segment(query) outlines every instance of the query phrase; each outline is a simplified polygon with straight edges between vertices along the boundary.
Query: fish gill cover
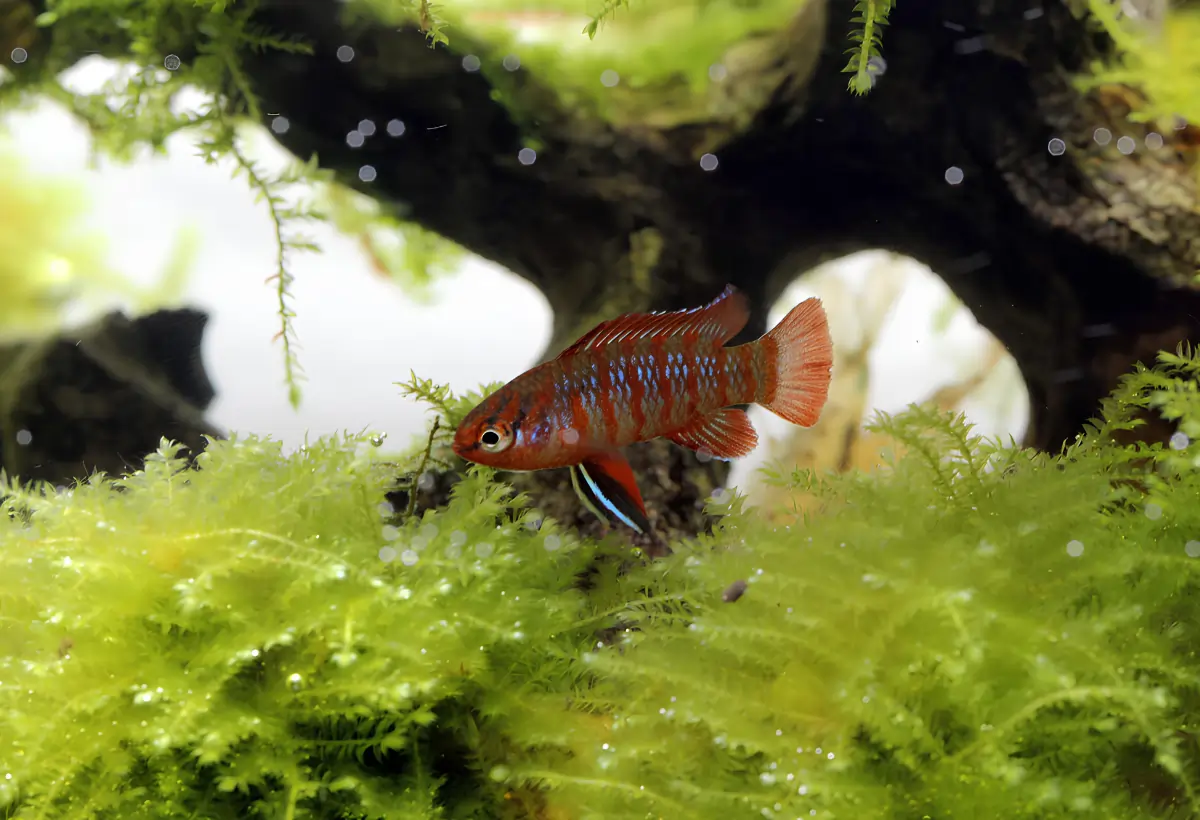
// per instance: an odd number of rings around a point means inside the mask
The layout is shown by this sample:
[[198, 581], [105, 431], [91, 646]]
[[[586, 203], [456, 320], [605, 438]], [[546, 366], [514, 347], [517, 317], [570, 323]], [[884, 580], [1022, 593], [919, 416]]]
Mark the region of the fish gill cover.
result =
[[[1200, 813], [1196, 744], [1200, 554], [1200, 357], [1185, 349], [1129, 376], [1093, 429], [1057, 457], [988, 444], [957, 419], [918, 408], [879, 421], [905, 450], [881, 473], [788, 477], [821, 497], [824, 507], [800, 525], [771, 527], [731, 496], [713, 501], [727, 513], [713, 535], [682, 543], [664, 560], [640, 561], [618, 539], [583, 541], [540, 515], [485, 468], [471, 468], [446, 507], [405, 518], [384, 502], [388, 471], [367, 436], [325, 438], [290, 456], [263, 438], [216, 441], [190, 470], [167, 442], [139, 473], [62, 489], [11, 486], [0, 537], [0, 815], [19, 818], [198, 817], [420, 818], [1177, 817]], [[1170, 446], [1118, 445], [1112, 438], [1148, 406], [1180, 424]], [[449, 425], [478, 398], [425, 389]]]

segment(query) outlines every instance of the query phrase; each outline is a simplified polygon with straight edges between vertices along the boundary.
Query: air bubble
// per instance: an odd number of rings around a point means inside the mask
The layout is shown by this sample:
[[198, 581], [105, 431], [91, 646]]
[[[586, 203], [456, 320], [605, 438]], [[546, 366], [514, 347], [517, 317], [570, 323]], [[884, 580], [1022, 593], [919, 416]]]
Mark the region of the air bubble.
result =
[[527, 166], [531, 165], [536, 161], [537, 155], [535, 150], [531, 148], [525, 147], [518, 152], [518, 161], [523, 165]]
[[364, 144], [365, 139], [361, 133], [356, 130], [347, 133], [345, 140], [348, 146], [352, 148], [359, 148]]
[[20, 446], [28, 446], [32, 441], [32, 435], [30, 431], [26, 429], [17, 430], [15, 437], [16, 443]]
[[16, 47], [11, 52], [11, 59], [13, 63], [20, 64], [25, 63], [28, 58], [28, 52], [23, 47]]
[[887, 69], [887, 61], [880, 55], [876, 55], [868, 58], [866, 69], [866, 73], [872, 88], [877, 84], [879, 78], [885, 74]]
[[776, 781], [776, 778], [774, 774], [770, 772], [764, 772], [760, 774], [760, 781], [763, 785], [768, 786], [774, 785]]
[[718, 159], [714, 154], [706, 153], [700, 159], [700, 165], [701, 169], [707, 172], [711, 172], [717, 168], [719, 163]]
[[1185, 545], [1185, 552], [1189, 557], [1196, 558], [1200, 557], [1200, 540], [1189, 540]]
[[1078, 557], [1082, 555], [1084, 551], [1084, 545], [1081, 541], [1073, 539], [1067, 543], [1066, 550], [1071, 557]]
[[[1187, 448], [1190, 443], [1190, 438], [1184, 433], [1178, 430], [1169, 438], [1169, 446], [1173, 449], [1179, 451]], [[19, 434], [18, 435], [18, 443], [20, 443]]]
[[401, 562], [406, 566], [413, 566], [418, 562], [419, 558], [418, 553], [410, 549], [401, 553], [400, 558]]
[[562, 432], [561, 437], [563, 442], [569, 445], [574, 445], [579, 441], [580, 435], [578, 431], [572, 428], [568, 428]]
[[516, 55], [510, 54], [503, 57], [502, 64], [507, 71], [512, 72], [519, 69], [521, 64], [520, 58]]
[[600, 80], [601, 84], [609, 88], [614, 87], [619, 83], [620, 79], [619, 74], [615, 70], [609, 69], [601, 73]]
[[1144, 511], [1147, 518], [1151, 520], [1157, 520], [1161, 518], [1163, 513], [1162, 507], [1160, 505], [1153, 503], [1148, 503], [1145, 507]]
[[281, 135], [287, 132], [290, 127], [290, 122], [285, 116], [277, 116], [272, 119], [270, 127], [273, 133]]
[[373, 121], [369, 119], [364, 119], [359, 121], [357, 126], [357, 130], [366, 137], [373, 136], [376, 132], [376, 127]]
[[391, 547], [384, 547], [379, 550], [378, 556], [382, 562], [389, 563], [393, 562], [397, 556], [397, 550]]
[[1135, 140], [1129, 136], [1123, 136], [1117, 140], [1117, 150], [1123, 154], [1128, 155], [1135, 151], [1136, 145]]
[[1164, 144], [1164, 140], [1162, 136], [1156, 132], [1152, 132], [1146, 135], [1144, 142], [1147, 148], [1154, 150], [1161, 149]]
[[957, 166], [950, 166], [945, 172], [944, 177], [946, 182], [952, 185], [958, 185], [964, 180], [964, 172]]
[[1093, 133], [1093, 138], [1096, 143], [1102, 146], [1109, 144], [1112, 138], [1112, 134], [1109, 129], [1102, 127], [1097, 127]]
[[478, 557], [482, 559], [485, 559], [492, 555], [494, 548], [491, 543], [484, 542], [476, 545], [475, 547], [475, 551]]
[[477, 72], [481, 67], [481, 61], [479, 57], [472, 54], [470, 54], [463, 57], [461, 62], [464, 70], [471, 73]]
[[[365, 165], [360, 167], [359, 172], [359, 177], [362, 182], [373, 182], [377, 177], [376, 169], [370, 165]], [[374, 445], [379, 447], [382, 442], [381, 440], [379, 443]]]
[[708, 75], [711, 81], [716, 82], [721, 82], [727, 77], [728, 73], [727, 69], [722, 63], [713, 63], [708, 70]]
[[467, 534], [459, 529], [450, 534], [450, 541], [451, 545], [461, 547], [467, 542]]
[[302, 677], [299, 673], [295, 673], [289, 676], [288, 680], [290, 687], [294, 690], [300, 689], [302, 685]]
[[386, 130], [389, 136], [396, 138], [401, 136], [405, 133], [406, 127], [403, 121], [396, 119], [390, 119], [386, 126]]
[[544, 548], [548, 551], [557, 551], [561, 546], [561, 539], [558, 535], [550, 534], [545, 537], [543, 544]]
[[396, 540], [399, 536], [399, 530], [395, 526], [389, 525], [384, 525], [381, 529], [382, 537], [386, 540], [391, 541]]
[[423, 537], [427, 540], [433, 540], [439, 534], [439, 530], [437, 526], [431, 522], [423, 525], [420, 531], [422, 537]]
[[1049, 140], [1047, 147], [1050, 154], [1054, 156], [1059, 156], [1065, 153], [1066, 145], [1062, 139], [1056, 137]]
[[175, 71], [179, 69], [181, 65], [181, 60], [176, 54], [168, 54], [164, 60], [164, 67], [169, 71]]
[[355, 52], [353, 48], [347, 45], [343, 45], [337, 48], [336, 55], [338, 60], [344, 63], [347, 63], [353, 60], [355, 56]]

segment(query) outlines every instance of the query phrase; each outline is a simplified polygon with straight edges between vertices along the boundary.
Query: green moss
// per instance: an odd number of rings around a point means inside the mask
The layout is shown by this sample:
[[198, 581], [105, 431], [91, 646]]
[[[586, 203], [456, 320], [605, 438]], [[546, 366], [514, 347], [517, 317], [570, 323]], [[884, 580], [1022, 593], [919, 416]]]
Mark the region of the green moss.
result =
[[[514, 6], [510, 0], [466, 0], [436, 9], [448, 26], [449, 45], [459, 51], [477, 50], [482, 70], [497, 90], [499, 100], [523, 120], [536, 121], [539, 106], [547, 104], [619, 125], [667, 127], [685, 122], [705, 122], [727, 116], [728, 103], [710, 79], [708, 70], [732, 48], [753, 37], [775, 34], [799, 13], [798, 3], [788, 0], [682, 0], [631, 4], [609, 3], [592, 9], [546, 0]], [[415, 13], [408, 0], [359, 0], [360, 6], [391, 22], [411, 19]], [[506, 55], [518, 55], [523, 70], [531, 73], [553, 96], [542, 100], [542, 88], [531, 90], [502, 66]], [[620, 82], [610, 87], [600, 81], [606, 71], [616, 71]], [[583, 30], [600, 17], [604, 24], [592, 38]]]
[[1139, 89], [1146, 97], [1145, 105], [1130, 115], [1134, 121], [1157, 122], [1166, 130], [1172, 129], [1180, 118], [1189, 123], [1200, 122], [1200, 50], [1195, 46], [1200, 39], [1200, 9], [1176, 6], [1169, 9], [1161, 21], [1150, 23], [1130, 19], [1121, 13], [1118, 5], [1108, 0], [1086, 0], [1091, 19], [1115, 42], [1116, 50], [1110, 63], [1094, 63], [1091, 73], [1079, 82], [1086, 89], [1105, 84], [1127, 85]]
[[[9, 521], [1, 542], [0, 633], [0, 800], [19, 816], [169, 816], [244, 817], [249, 810], [292, 816], [333, 816], [348, 806], [378, 817], [434, 816], [435, 797], [449, 816], [475, 816], [470, 806], [498, 796], [470, 755], [500, 749], [494, 725], [539, 703], [540, 692], [570, 691], [572, 674], [556, 658], [576, 656], [592, 638], [581, 618], [583, 598], [568, 587], [591, 554], [565, 533], [557, 550], [542, 547], [554, 525], [535, 532], [515, 522], [497, 529], [496, 516], [515, 502], [482, 474], [462, 482], [450, 507], [397, 531], [382, 500], [383, 479], [366, 437], [322, 441], [287, 459], [272, 442], [254, 439], [213, 442], [195, 471], [184, 471], [174, 448], [166, 443], [144, 471], [116, 481], [97, 480], [64, 493], [17, 493], [11, 501], [32, 512], [31, 526]], [[461, 768], [465, 779], [434, 789]]]
[[[713, 536], [678, 544], [670, 559], [632, 565], [620, 540], [583, 541], [534, 512], [486, 469], [471, 468], [446, 507], [400, 522], [383, 503], [389, 473], [367, 435], [322, 439], [293, 456], [258, 438], [214, 442], [191, 471], [167, 442], [140, 473], [70, 489], [12, 487], [0, 543], [0, 805], [12, 817], [713, 817], [1168, 817], [1146, 794], [1166, 795], [1182, 813], [1196, 813], [1197, 758], [1188, 737], [1197, 720], [1200, 498], [1200, 360], [1189, 352], [1132, 375], [1106, 409], [1106, 419], [1057, 458], [992, 445], [971, 436], [963, 421], [916, 409], [880, 423], [907, 451], [880, 473], [788, 479], [820, 493], [826, 508], [795, 529], [770, 527], [731, 497], [713, 500], [728, 513]], [[1118, 447], [1111, 437], [1145, 406], [1181, 421], [1175, 447]], [[412, 385], [452, 419], [473, 400], [415, 380]], [[741, 579], [746, 593], [727, 604], [721, 593]]]

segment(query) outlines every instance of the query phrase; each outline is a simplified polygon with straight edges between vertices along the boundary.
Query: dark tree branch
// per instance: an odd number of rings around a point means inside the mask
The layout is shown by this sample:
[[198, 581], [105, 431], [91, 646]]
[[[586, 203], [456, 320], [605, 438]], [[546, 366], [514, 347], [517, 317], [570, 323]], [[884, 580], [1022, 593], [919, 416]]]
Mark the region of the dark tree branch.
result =
[[[343, 181], [537, 285], [555, 313], [549, 357], [593, 323], [623, 311], [695, 306], [732, 282], [748, 294], [755, 311], [740, 341], [763, 332], [768, 308], [795, 276], [825, 259], [876, 247], [907, 254], [930, 265], [1016, 357], [1034, 402], [1028, 444], [1055, 450], [1079, 431], [1122, 372], [1200, 331], [1200, 295], [1187, 284], [1200, 265], [1195, 159], [1170, 128], [1160, 149], [1146, 148], [1146, 128], [1128, 122], [1129, 90], [1077, 91], [1072, 80], [1110, 45], [1064, 3], [1035, 6], [1024, 0], [898, 3], [885, 38], [886, 71], [865, 99], [850, 94], [842, 71], [853, 0], [809, 0], [786, 30], [749, 39], [724, 56], [731, 77], [711, 90], [711, 115], [668, 126], [607, 124], [560, 104], [550, 87], [526, 72], [471, 73], [462, 68], [461, 55], [474, 52], [492, 67], [502, 58], [457, 30], [449, 48], [430, 48], [420, 31], [342, 16], [339, 0], [261, 0], [257, 23], [313, 44], [314, 56], [247, 52], [242, 59], [264, 113], [285, 115], [291, 126], [278, 140], [303, 159], [315, 152]], [[641, 448], [688, 473], [668, 485], [706, 487], [725, 475], [721, 464], [701, 465], [677, 448]], [[647, 488], [648, 503], [675, 517], [693, 501]], [[378, 128], [360, 149], [348, 146], [345, 136], [366, 118]], [[541, 145], [535, 164], [522, 165], [517, 154], [531, 136]], [[704, 149], [717, 153], [721, 167], [705, 173], [697, 161]], [[1138, 149], [1126, 156], [1113, 147], [1120, 136], [1134, 137]], [[389, 138], [385, 126], [393, 117], [405, 122], [404, 136]], [[358, 169], [368, 163], [378, 172], [372, 183], [359, 182]], [[1113, 134], [1107, 147], [1092, 138], [1098, 126]], [[945, 181], [951, 166], [963, 172], [960, 185]], [[354, 60], [341, 63], [336, 51], [349, 44]], [[535, 478], [565, 486], [564, 475]], [[1048, 151], [1052, 139], [1062, 140], [1063, 152]]]
[[[406, 207], [408, 216], [526, 277], [545, 293], [556, 315], [550, 355], [595, 319], [626, 309], [667, 309], [698, 304], [730, 281], [748, 292], [757, 312], [743, 338], [762, 332], [765, 312], [795, 275], [822, 259], [863, 249], [887, 248], [928, 263], [1016, 356], [1035, 404], [1029, 442], [1051, 450], [1076, 433], [1120, 373], [1149, 352], [1147, 333], [1168, 346], [1197, 332], [1200, 296], [1181, 285], [1200, 265], [1194, 176], [1171, 142], [1156, 152], [1143, 147], [1146, 129], [1130, 124], [1109, 96], [1077, 92], [1071, 82], [1107, 44], [1060, 3], [1030, 12], [1028, 2], [993, 0], [968, 7], [948, 2], [898, 4], [887, 32], [887, 70], [869, 96], [860, 99], [847, 92], [843, 53], [852, 0], [814, 4], [760, 53], [758, 84], [744, 84], [762, 104], [749, 126], [719, 149], [720, 170], [705, 174], [690, 152], [720, 127], [694, 124], [667, 130], [619, 129], [564, 112], [537, 80], [522, 73], [509, 97], [535, 117], [521, 126], [494, 100], [483, 76], [462, 71], [459, 53], [428, 47], [419, 32], [338, 21], [334, 3], [272, 1], [263, 18], [270, 26], [316, 38], [316, 58], [264, 55], [251, 66], [259, 94], [293, 123], [280, 142], [302, 156], [314, 151], [349, 180], [363, 162], [380, 169], [377, 181], [359, 188]], [[348, 149], [344, 137], [363, 118], [402, 118], [409, 128], [401, 140], [373, 137], [362, 150]], [[642, 288], [630, 256], [630, 236], [645, 227], [659, 232], [663, 251]], [[1091, 135], [1100, 126], [1136, 137], [1139, 148], [1128, 157], [1096, 144]], [[532, 167], [517, 162], [521, 133], [534, 133], [547, 145]], [[786, 57], [805, 36], [820, 44], [808, 61]], [[333, 55], [342, 43], [356, 48], [355, 61], [341, 65]], [[485, 52], [460, 33], [452, 42], [457, 52]], [[963, 170], [962, 184], [945, 182], [951, 165]], [[1060, 156], [1047, 149], [1055, 137], [1067, 147]]]

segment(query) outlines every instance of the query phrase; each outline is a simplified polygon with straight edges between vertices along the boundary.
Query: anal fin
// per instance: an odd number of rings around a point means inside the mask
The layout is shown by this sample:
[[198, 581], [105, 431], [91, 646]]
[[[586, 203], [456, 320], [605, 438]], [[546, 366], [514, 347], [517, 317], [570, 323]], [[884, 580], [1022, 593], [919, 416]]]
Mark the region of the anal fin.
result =
[[756, 430], [745, 411], [739, 408], [727, 407], [705, 416], [697, 417], [692, 423], [668, 437], [677, 444], [692, 450], [706, 453], [717, 459], [728, 460], [745, 456], [754, 451], [758, 441]]
[[612, 452], [591, 454], [579, 464], [572, 466], [572, 480], [577, 492], [588, 507], [595, 513], [599, 507], [640, 534], [650, 531], [649, 520], [631, 467], [628, 462], [619, 452]]

